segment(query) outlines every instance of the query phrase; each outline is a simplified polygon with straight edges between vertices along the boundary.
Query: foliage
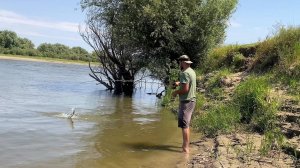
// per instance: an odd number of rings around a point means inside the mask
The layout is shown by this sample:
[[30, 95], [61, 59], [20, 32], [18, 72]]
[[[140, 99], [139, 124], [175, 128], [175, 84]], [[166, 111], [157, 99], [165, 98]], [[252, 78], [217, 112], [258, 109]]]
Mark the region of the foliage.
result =
[[115, 42], [123, 45], [128, 44], [137, 47], [133, 52], [143, 56], [144, 62], [149, 64], [148, 68], [160, 79], [169, 75], [169, 71], [170, 63], [181, 55], [186, 54], [190, 56], [195, 66], [200, 64], [200, 62], [211, 48], [223, 41], [228, 20], [236, 6], [238, 0], [194, 0], [190, 1], [180, 0], [152, 1], [106, 0], [102, 1], [98, 0], [82, 0], [81, 5], [84, 10], [93, 11], [88, 14], [92, 20], [100, 22], [99, 29], [108, 29], [113, 34]]
[[[98, 82], [103, 85], [109, 90], [114, 90], [114, 94], [124, 94], [130, 97], [133, 93], [135, 84], [135, 75], [145, 67], [146, 61], [143, 59], [145, 58], [143, 53], [138, 51], [138, 47], [131, 42], [128, 38], [120, 38], [118, 33], [120, 32], [115, 33], [115, 31], [118, 27], [114, 25], [110, 25], [104, 20], [99, 17], [95, 18], [98, 14], [98, 10], [94, 8], [93, 4], [88, 10], [89, 16], [87, 22], [87, 28], [83, 31], [81, 31], [81, 35], [84, 41], [88, 44], [93, 48], [101, 67], [96, 67], [94, 68], [90, 66], [91, 74], [89, 75]], [[110, 11], [112, 12], [116, 12], [116, 15], [119, 14], [118, 10], [122, 9], [116, 9], [117, 11]]]
[[0, 31], [0, 46], [3, 48], [9, 48], [18, 47], [18, 38], [16, 33], [11, 31], [5, 30], [4, 31]]
[[275, 100], [269, 100], [269, 86], [266, 77], [250, 77], [248, 80], [240, 84], [236, 89], [234, 93], [233, 101], [239, 109], [242, 117], [240, 121], [247, 123], [251, 123], [254, 127], [260, 131], [264, 131], [270, 129], [274, 127], [275, 115], [276, 110], [278, 105]]
[[279, 130], [281, 129], [276, 128], [275, 129], [267, 130], [269, 131], [265, 132], [264, 137], [262, 140], [262, 142], [259, 150], [260, 154], [264, 156], [268, 154], [269, 151], [273, 149], [281, 150], [281, 149], [285, 144], [285, 139], [283, 133]]
[[206, 72], [210, 72], [222, 68], [227, 68], [231, 69], [235, 71], [245, 70], [246, 68], [247, 58], [251, 58], [255, 56], [256, 50], [258, 44], [254, 43], [255, 44], [241, 45], [229, 45], [217, 47], [210, 51], [206, 58], [205, 58], [203, 66], [203, 70]]
[[243, 66], [244, 64], [245, 66], [246, 60], [246, 59], [242, 54], [238, 53], [234, 55], [233, 58], [232, 62], [233, 66], [234, 69], [238, 69], [238, 68]]
[[205, 98], [204, 95], [198, 92], [196, 94], [196, 101], [195, 110], [194, 111], [198, 113], [200, 113], [200, 110], [203, 106], [205, 102]]
[[159, 58], [162, 56], [173, 60], [183, 54], [188, 54], [197, 66], [209, 50], [217, 44], [223, 41], [225, 32], [227, 25], [226, 23], [230, 16], [236, 5], [237, 1], [233, 0], [227, 1], [222, 0], [200, 1], [169, 0], [167, 1], [154, 1], [146, 6], [142, 12], [144, 13], [145, 19], [138, 22], [145, 26], [146, 29], [136, 30], [139, 32], [147, 32], [147, 36], [151, 38], [142, 39], [141, 44], [144, 44], [146, 48], [155, 49], [154, 57]]
[[220, 69], [220, 70], [216, 72], [216, 74], [212, 77], [208, 79], [207, 83], [207, 87], [206, 91], [211, 94], [215, 97], [216, 97], [220, 96], [222, 92], [221, 85], [221, 79], [229, 74], [230, 74], [230, 70], [228, 69]]
[[207, 73], [208, 72], [215, 70], [222, 67], [224, 63], [224, 61], [228, 55], [233, 53], [237, 52], [238, 48], [238, 46], [236, 45], [226, 45], [228, 46], [219, 47], [215, 48], [209, 52], [209, 53], [205, 60], [204, 67], [203, 67]]
[[55, 44], [44, 43], [40, 44], [37, 48], [37, 49], [41, 54], [41, 55], [45, 57], [60, 58], [63, 56], [61, 55], [65, 55], [67, 54], [67, 50], [69, 50], [69, 47], [66, 46], [61, 44]]
[[39, 56], [56, 58], [60, 58], [72, 60], [92, 61], [96, 61], [96, 57], [90, 54], [84, 49], [80, 47], [76, 47], [70, 48], [69, 47], [62, 44], [55, 44], [43, 43], [37, 47], [37, 49], [34, 48], [34, 44], [28, 39], [26, 38], [22, 38], [18, 37], [16, 33], [11, 31], [5, 30], [4, 31], [0, 31], [0, 53], [5, 54], [15, 55], [32, 56]]
[[25, 49], [34, 49], [34, 44], [29, 39], [25, 38], [18, 38], [18, 46], [17, 44], [18, 48]]
[[242, 115], [239, 113], [239, 109], [234, 105], [230, 104], [226, 105], [222, 104], [213, 107], [206, 112], [202, 114], [201, 114], [194, 118], [192, 124], [195, 129], [202, 132], [207, 136], [214, 136], [220, 133], [225, 133], [231, 131], [232, 131], [236, 124], [238, 124]]
[[172, 93], [172, 89], [170, 87], [166, 89], [165, 94], [162, 99], [161, 104], [161, 105], [166, 107], [169, 108], [170, 108], [170, 103], [174, 101], [174, 98], [172, 98], [172, 94], [170, 93]]
[[300, 27], [290, 27], [286, 28], [284, 27], [280, 27], [273, 36], [260, 43], [257, 49], [256, 59], [252, 67], [253, 70], [259, 72], [264, 72], [273, 68], [277, 66], [279, 71], [283, 71], [289, 68], [289, 66], [295, 64], [299, 64], [300, 56], [299, 52], [300, 52]]

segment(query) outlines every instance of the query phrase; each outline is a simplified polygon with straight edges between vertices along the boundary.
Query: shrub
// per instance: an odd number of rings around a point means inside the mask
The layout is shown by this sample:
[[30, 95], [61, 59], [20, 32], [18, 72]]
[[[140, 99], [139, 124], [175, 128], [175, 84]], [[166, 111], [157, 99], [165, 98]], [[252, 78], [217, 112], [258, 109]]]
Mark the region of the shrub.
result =
[[238, 69], [245, 65], [246, 61], [246, 59], [242, 54], [238, 53], [234, 55], [233, 58], [232, 62], [234, 69]]
[[228, 59], [228, 55], [229, 55], [238, 51], [238, 46], [236, 45], [227, 45], [229, 46], [225, 46], [213, 49], [208, 55], [204, 62], [203, 66], [203, 70], [204, 68], [206, 72], [212, 71], [217, 69], [223, 67], [224, 63], [225, 60]]
[[213, 49], [208, 55], [205, 60], [203, 66], [204, 71], [207, 72], [215, 70], [221, 68], [233, 68], [237, 70], [238, 70], [242, 67], [241, 66], [245, 65], [246, 59], [248, 57], [252, 57], [255, 55], [257, 48], [258, 44], [256, 43], [252, 43], [254, 44], [240, 45], [228, 45]]
[[299, 60], [300, 56], [300, 55], [294, 53], [300, 52], [298, 51], [300, 42], [300, 28], [298, 27], [291, 27], [287, 28], [281, 27], [275, 34], [273, 37], [267, 39], [261, 43], [259, 45], [257, 49], [256, 55], [256, 59], [252, 66], [252, 69], [259, 72], [264, 72], [273, 68], [274, 66], [279, 65], [280, 69], [286, 69], [288, 65], [296, 60]]
[[199, 115], [193, 119], [192, 126], [197, 130], [202, 132], [207, 136], [211, 137], [216, 135], [220, 133], [225, 133], [230, 131], [233, 130], [234, 126], [240, 121], [240, 117], [241, 117], [237, 107], [234, 105], [226, 105], [222, 104], [214, 107], [210, 109], [205, 113]]
[[269, 91], [270, 89], [268, 83], [267, 77], [260, 77], [256, 78], [251, 76], [248, 80], [240, 84], [236, 89], [233, 97], [233, 101], [238, 107], [241, 114], [241, 121], [248, 124], [252, 124], [256, 129], [260, 131], [264, 131], [274, 126], [275, 117], [275, 113], [277, 108], [277, 104], [276, 101], [270, 102], [269, 97]]
[[216, 97], [221, 95], [222, 93], [222, 89], [220, 88], [221, 86], [221, 79], [229, 74], [230, 74], [230, 70], [228, 69], [223, 69], [221, 70], [216, 72], [216, 73], [217, 74], [212, 77], [208, 79], [210, 80], [207, 81], [207, 92], [211, 93], [212, 95]]
[[168, 106], [169, 104], [172, 100], [172, 94], [171, 96], [172, 90], [169, 88], [167, 88], [165, 92], [165, 94], [162, 99], [161, 104], [163, 106]]

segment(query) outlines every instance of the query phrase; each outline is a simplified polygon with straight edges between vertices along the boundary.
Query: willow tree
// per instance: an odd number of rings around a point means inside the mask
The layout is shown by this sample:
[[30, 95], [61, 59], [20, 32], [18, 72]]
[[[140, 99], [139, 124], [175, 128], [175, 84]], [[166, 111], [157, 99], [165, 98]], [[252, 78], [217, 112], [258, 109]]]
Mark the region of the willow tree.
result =
[[[98, 52], [99, 59], [109, 60], [112, 67], [117, 68], [119, 73], [126, 72], [130, 69], [138, 70], [143, 67], [146, 67], [152, 71], [154, 75], [162, 79], [167, 76], [170, 69], [170, 63], [182, 54], [186, 54], [190, 56], [195, 66], [199, 65], [210, 49], [223, 42], [228, 21], [237, 4], [237, 0], [82, 0], [81, 3], [83, 9], [87, 11], [88, 21], [86, 22], [91, 33], [83, 38]], [[109, 56], [111, 52], [125, 50], [127, 51], [126, 57], [122, 52], [115, 57]], [[111, 67], [109, 70], [104, 64], [104, 75], [114, 78], [111, 72]], [[137, 64], [135, 64], [124, 61], [127, 59]], [[102, 84], [109, 85], [109, 83], [105, 83], [103, 79]], [[120, 60], [123, 64], [120, 67]], [[122, 66], [127, 68], [120, 69]], [[130, 77], [133, 77], [133, 72]], [[109, 79], [108, 81], [114, 81]]]
[[[92, 47], [100, 63], [99, 67], [93, 68], [90, 65], [91, 72], [90, 76], [110, 90], [114, 90], [114, 94], [119, 94], [132, 95], [135, 84], [135, 77], [141, 68], [145, 67], [145, 56], [138, 45], [130, 38], [129, 34], [130, 30], [125, 27], [123, 27], [120, 21], [129, 22], [130, 20], [124, 18], [126, 13], [120, 6], [121, 1], [96, 1], [82, 0], [82, 8], [87, 10], [88, 17], [86, 22], [87, 28], [83, 31], [81, 31], [81, 35], [86, 42]], [[128, 29], [125, 31], [121, 29]]]

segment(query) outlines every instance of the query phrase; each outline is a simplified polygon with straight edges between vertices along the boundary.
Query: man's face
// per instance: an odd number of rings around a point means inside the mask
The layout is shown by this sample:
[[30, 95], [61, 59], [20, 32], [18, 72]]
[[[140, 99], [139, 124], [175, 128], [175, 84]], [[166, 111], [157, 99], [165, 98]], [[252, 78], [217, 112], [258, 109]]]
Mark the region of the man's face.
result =
[[183, 69], [183, 61], [179, 61], [179, 66], [182, 71]]

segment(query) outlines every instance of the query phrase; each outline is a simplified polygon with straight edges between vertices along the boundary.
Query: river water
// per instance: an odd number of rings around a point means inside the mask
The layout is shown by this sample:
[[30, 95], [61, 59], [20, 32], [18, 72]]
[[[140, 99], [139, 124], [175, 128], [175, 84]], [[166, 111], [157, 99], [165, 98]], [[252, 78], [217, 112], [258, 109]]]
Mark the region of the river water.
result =
[[[124, 97], [117, 97], [106, 91], [104, 87], [97, 84], [92, 78], [88, 76], [89, 70], [87, 66], [66, 64], [8, 60], [0, 60], [0, 167], [9, 168], [82, 168], [109, 168], [120, 167], [124, 168], [141, 167], [181, 167], [186, 161], [186, 157], [181, 152], [181, 130], [177, 128], [177, 123], [174, 115], [168, 111], [160, 110], [158, 98], [145, 93], [155, 91], [158, 85], [153, 84], [137, 88], [136, 92], [132, 98]], [[71, 120], [67, 117], [73, 107], [75, 110], [75, 115]]]

